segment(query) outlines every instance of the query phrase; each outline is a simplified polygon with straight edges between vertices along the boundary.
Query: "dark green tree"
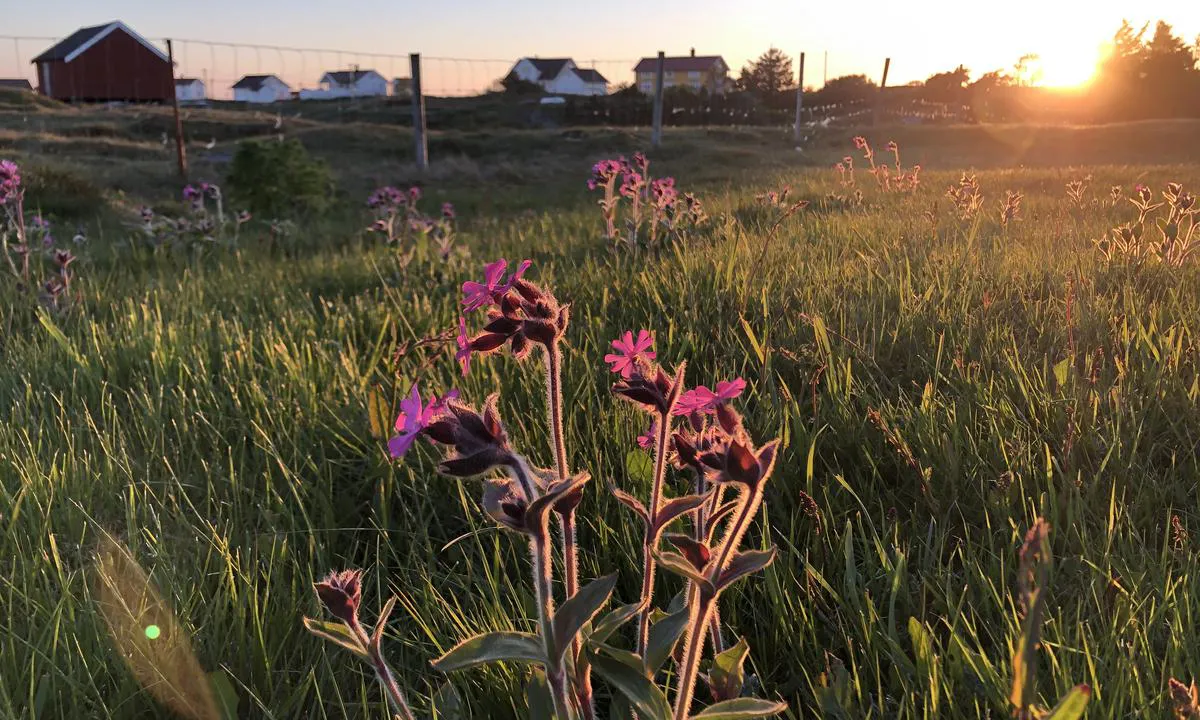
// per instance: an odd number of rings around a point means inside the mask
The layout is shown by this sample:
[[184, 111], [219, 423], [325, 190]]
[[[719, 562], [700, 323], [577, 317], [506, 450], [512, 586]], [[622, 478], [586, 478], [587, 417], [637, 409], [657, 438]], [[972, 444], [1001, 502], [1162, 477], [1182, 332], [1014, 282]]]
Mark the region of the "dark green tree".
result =
[[932, 75], [924, 83], [924, 95], [927, 100], [946, 103], [962, 102], [965, 96], [965, 92], [970, 76], [970, 70], [960, 64], [955, 70]]
[[795, 89], [795, 83], [791, 59], [779, 49], [772, 47], [757, 59], [744, 66], [736, 83], [737, 89], [751, 93], [765, 103], [776, 104], [787, 93]]

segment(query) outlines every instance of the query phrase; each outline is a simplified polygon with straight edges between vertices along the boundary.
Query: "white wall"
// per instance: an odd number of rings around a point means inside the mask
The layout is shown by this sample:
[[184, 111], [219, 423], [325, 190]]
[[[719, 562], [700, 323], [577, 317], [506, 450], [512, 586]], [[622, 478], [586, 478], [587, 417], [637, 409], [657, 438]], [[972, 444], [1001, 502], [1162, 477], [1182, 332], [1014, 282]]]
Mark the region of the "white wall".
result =
[[234, 89], [234, 101], [261, 104], [267, 104], [290, 98], [290, 90], [286, 84], [270, 78], [257, 91], [248, 89]]
[[197, 102], [206, 100], [206, 94], [203, 82], [199, 81], [185, 85], [176, 85], [176, 98], [181, 102]]
[[512, 72], [521, 80], [529, 82], [538, 82], [539, 78], [539, 74], [536, 68], [526, 59], [521, 59], [515, 66]]
[[574, 72], [565, 70], [553, 81], [546, 84], [547, 92], [570, 95], [604, 95], [608, 93], [605, 83], [586, 83]]

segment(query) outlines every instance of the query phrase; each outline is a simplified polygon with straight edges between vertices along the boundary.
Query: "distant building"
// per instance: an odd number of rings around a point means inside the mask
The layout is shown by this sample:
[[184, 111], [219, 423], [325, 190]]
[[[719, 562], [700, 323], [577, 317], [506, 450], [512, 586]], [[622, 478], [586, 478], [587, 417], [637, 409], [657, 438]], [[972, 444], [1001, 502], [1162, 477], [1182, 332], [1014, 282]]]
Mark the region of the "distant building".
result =
[[235, 102], [241, 102], [261, 104], [267, 104], [289, 99], [291, 95], [291, 88], [274, 74], [267, 75], [249, 75], [245, 76], [232, 86]]
[[28, 80], [23, 78], [17, 79], [8, 79], [0, 78], [0, 90], [14, 90], [31, 91], [34, 89]]
[[539, 85], [546, 92], [554, 94], [577, 95], [605, 95], [608, 91], [608, 81], [595, 69], [580, 69], [571, 58], [558, 59], [522, 58], [515, 63], [508, 76]]
[[42, 95], [66, 101], [103, 102], [107, 101], [166, 102], [174, 96], [173, 71], [164, 52], [118, 20], [108, 24], [80, 29], [33, 59], [37, 68], [38, 88]]
[[392, 81], [392, 96], [400, 98], [411, 98], [413, 87], [411, 78], [394, 78]]
[[346, 71], [330, 71], [321, 76], [318, 90], [301, 90], [300, 99], [323, 99], [377, 97], [387, 97], [389, 82], [375, 70], [354, 68]]
[[206, 90], [204, 82], [197, 78], [179, 78], [175, 80], [175, 95], [177, 100], [182, 104], [198, 104], [206, 102], [207, 98]]
[[[729, 67], [721, 56], [696, 56], [694, 48], [689, 56], [664, 58], [664, 88], [675, 87], [684, 87], [697, 91], [706, 91], [712, 94], [723, 94], [731, 85], [728, 75]], [[634, 69], [636, 76], [638, 89], [645, 94], [653, 94], [655, 90], [657, 58], [649, 57], [642, 59]]]

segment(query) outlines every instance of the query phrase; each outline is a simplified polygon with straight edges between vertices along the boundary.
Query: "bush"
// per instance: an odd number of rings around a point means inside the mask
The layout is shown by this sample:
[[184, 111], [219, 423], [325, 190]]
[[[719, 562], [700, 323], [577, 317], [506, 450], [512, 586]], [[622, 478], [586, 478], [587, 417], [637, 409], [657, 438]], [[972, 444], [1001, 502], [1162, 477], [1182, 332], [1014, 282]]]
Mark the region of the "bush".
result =
[[25, 207], [45, 216], [66, 220], [82, 220], [93, 219], [104, 210], [106, 203], [101, 189], [85, 177], [73, 171], [60, 167], [41, 165], [31, 165], [24, 168]]
[[233, 160], [225, 185], [236, 205], [262, 217], [279, 218], [319, 214], [328, 209], [333, 194], [334, 184], [327, 164], [311, 156], [299, 141], [289, 140], [283, 142], [265, 141], [242, 142]]

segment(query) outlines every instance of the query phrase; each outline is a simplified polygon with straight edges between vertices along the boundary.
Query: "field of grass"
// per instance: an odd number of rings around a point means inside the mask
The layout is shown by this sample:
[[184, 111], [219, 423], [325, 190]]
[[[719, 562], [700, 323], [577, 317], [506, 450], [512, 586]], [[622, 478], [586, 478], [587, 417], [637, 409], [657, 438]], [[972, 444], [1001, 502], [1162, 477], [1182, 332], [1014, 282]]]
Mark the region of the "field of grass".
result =
[[[408, 264], [362, 232], [361, 195], [377, 183], [415, 180], [403, 130], [383, 126], [298, 125], [293, 131], [333, 165], [345, 197], [333, 218], [299, 229], [292, 241], [178, 252], [129, 247], [121, 213], [175, 196], [155, 110], [87, 112], [57, 107], [0, 112], [0, 156], [67, 169], [102, 190], [103, 202], [70, 221], [103, 223], [80, 254], [76, 305], [62, 315], [36, 311], [0, 283], [0, 686], [0, 718], [163, 717], [164, 709], [135, 680], [96, 609], [95, 551], [107, 535], [129, 548], [191, 636], [200, 667], [230, 681], [240, 717], [303, 718], [385, 717], [383, 698], [366, 669], [304, 632], [299, 618], [320, 613], [311, 583], [331, 567], [365, 567], [368, 616], [391, 594], [399, 595], [384, 648], [419, 709], [447, 680], [428, 663], [470, 633], [530, 628], [536, 615], [524, 549], [479, 510], [480, 485], [436, 476], [436, 453], [424, 444], [398, 464], [371, 430], [369, 395], [378, 387], [394, 410], [415, 380], [428, 389], [456, 387], [473, 403], [495, 390], [513, 441], [547, 466], [541, 370], [502, 356], [478, 362], [463, 380], [447, 349], [396, 352], [408, 342], [456, 327], [460, 285], [496, 257], [533, 259], [529, 276], [572, 304], [564, 373], [569, 460], [595, 477], [581, 508], [581, 574], [587, 579], [618, 570], [617, 602], [637, 596], [641, 532], [604, 488], [606, 479], [645, 494], [626, 460], [646, 422], [611, 394], [603, 353], [623, 329], [653, 329], [660, 362], [686, 361], [691, 385], [739, 375], [750, 383], [741, 406], [756, 438], [781, 437], [783, 452], [749, 545], [778, 545], [780, 559], [724, 596], [728, 632], [748, 638], [757, 694], [787, 701], [791, 718], [1006, 717], [1019, 614], [1016, 553], [1030, 524], [1045, 517], [1054, 554], [1037, 688], [1048, 706], [1079, 682], [1093, 689], [1087, 718], [1168, 717], [1167, 680], [1200, 670], [1200, 559], [1188, 532], [1199, 533], [1200, 270], [1184, 266], [1105, 264], [1091, 241], [1136, 214], [1127, 201], [1110, 206], [1109, 186], [1200, 184], [1194, 124], [1162, 123], [1102, 128], [883, 128], [866, 132], [877, 146], [893, 138], [927, 169], [915, 194], [885, 194], [860, 173], [861, 207], [826, 199], [844, 190], [827, 163], [852, 151], [846, 130], [799, 154], [778, 131], [679, 131], [650, 160], [704, 200], [711, 222], [682, 242], [655, 249], [610, 249], [585, 181], [592, 161], [645, 146], [644, 132], [594, 130], [580, 143], [551, 132], [441, 135], [462, 148], [423, 180], [427, 197], [459, 204], [468, 259], [446, 263], [421, 257]], [[471, 718], [526, 717], [523, 666], [501, 666], [449, 675]], [[942, 193], [973, 165], [985, 196], [983, 215], [961, 220]], [[754, 196], [785, 184], [812, 205], [784, 220]], [[263, 134], [216, 112], [194, 142]], [[1025, 193], [1021, 219], [1002, 228], [998, 212], [1006, 189]], [[1067, 202], [1065, 183], [1091, 175], [1083, 206]], [[933, 649], [922, 654], [909, 628], [924, 627]], [[804, 513], [801, 491], [816, 499], [817, 517]], [[197, 151], [197, 174], [219, 172]], [[667, 597], [680, 583], [664, 575]]]

